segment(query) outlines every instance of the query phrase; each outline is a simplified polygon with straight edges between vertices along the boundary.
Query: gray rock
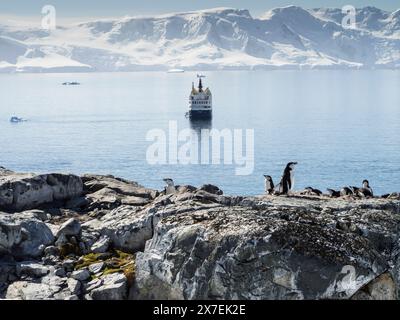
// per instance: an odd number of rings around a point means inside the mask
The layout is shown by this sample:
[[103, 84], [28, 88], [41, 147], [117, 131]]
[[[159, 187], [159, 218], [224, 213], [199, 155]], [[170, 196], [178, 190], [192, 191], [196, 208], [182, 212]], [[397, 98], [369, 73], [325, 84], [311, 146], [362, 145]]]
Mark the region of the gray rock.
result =
[[142, 206], [147, 204], [153, 200], [158, 195], [158, 191], [145, 188], [135, 182], [113, 177], [113, 176], [90, 175], [86, 175], [82, 177], [84, 184], [84, 188], [87, 193], [86, 198], [89, 203], [86, 210], [91, 211], [95, 209], [113, 209], [121, 205]]
[[49, 268], [38, 263], [28, 261], [26, 262], [21, 262], [17, 264], [17, 273], [19, 276], [24, 275], [26, 275], [39, 278], [46, 275], [50, 272]]
[[81, 281], [85, 281], [89, 279], [91, 275], [89, 271], [86, 269], [81, 269], [83, 270], [78, 270], [73, 272], [71, 276], [73, 279]]
[[74, 295], [79, 295], [80, 293], [81, 288], [81, 284], [78, 280], [71, 278], [70, 277], [67, 281], [68, 288], [70, 292]]
[[152, 237], [152, 215], [146, 210], [142, 210], [138, 207], [126, 206], [121, 206], [98, 219], [92, 220], [83, 224], [83, 228], [90, 232], [94, 231], [98, 231], [103, 237], [106, 236], [110, 239], [114, 247], [129, 252], [143, 249], [146, 241]]
[[66, 276], [66, 272], [65, 269], [61, 267], [62, 268], [59, 268], [55, 269], [54, 274], [55, 275], [59, 277], [64, 277]]
[[6, 294], [6, 299], [15, 300], [50, 300], [54, 299], [54, 294], [61, 289], [59, 288], [55, 289], [49, 286], [44, 284], [25, 281], [18, 281], [11, 284], [8, 288]]
[[44, 253], [45, 255], [54, 256], [58, 256], [60, 253], [59, 249], [55, 246], [49, 246], [44, 249]]
[[397, 300], [396, 285], [395, 281], [390, 273], [385, 273], [375, 279], [362, 288], [353, 295], [352, 300]]
[[47, 300], [62, 299], [61, 295], [56, 296], [62, 291], [62, 287], [66, 285], [66, 280], [58, 277], [48, 275], [42, 278], [40, 282], [24, 281], [17, 281], [11, 284], [7, 289], [6, 296], [5, 294], [6, 299], [17, 300]]
[[60, 247], [61, 248], [68, 243], [68, 240], [66, 236], [62, 233], [58, 236], [58, 238], [55, 243], [55, 246], [56, 244], [58, 250], [60, 251]]
[[126, 298], [128, 293], [127, 279], [124, 274], [114, 273], [115, 274], [110, 274], [102, 277], [102, 283], [100, 287], [93, 289], [90, 293], [90, 297], [94, 300], [122, 300]]
[[66, 271], [71, 271], [73, 270], [76, 263], [74, 260], [70, 259], [67, 259], [63, 261], [62, 266]]
[[95, 289], [100, 287], [103, 283], [103, 280], [101, 278], [97, 278], [90, 281], [86, 284], [85, 291], [87, 293]]
[[90, 250], [94, 253], [102, 253], [107, 252], [111, 242], [109, 237], [105, 235], [106, 236], [101, 236], [99, 240], [95, 243], [92, 245]]
[[23, 213], [11, 215], [10, 214], [0, 213], [0, 253], [8, 253], [20, 257], [39, 257], [43, 252], [45, 247], [53, 243], [55, 241], [52, 233], [45, 223], [35, 218], [27, 218]]
[[81, 226], [80, 221], [74, 218], [71, 218], [61, 225], [59, 230], [56, 235], [57, 238], [61, 236], [61, 235], [66, 236], [76, 236], [80, 235], [81, 230]]
[[89, 270], [92, 274], [96, 274], [103, 270], [105, 266], [105, 263], [103, 262], [98, 262], [100, 263], [95, 263], [90, 265], [88, 268]]
[[82, 180], [78, 177], [73, 175], [55, 174], [44, 174], [40, 175], [30, 174], [22, 174], [9, 172], [1, 174], [0, 181], [0, 209], [11, 211], [18, 211], [34, 209], [43, 204], [67, 200], [81, 195], [83, 190], [83, 185]]

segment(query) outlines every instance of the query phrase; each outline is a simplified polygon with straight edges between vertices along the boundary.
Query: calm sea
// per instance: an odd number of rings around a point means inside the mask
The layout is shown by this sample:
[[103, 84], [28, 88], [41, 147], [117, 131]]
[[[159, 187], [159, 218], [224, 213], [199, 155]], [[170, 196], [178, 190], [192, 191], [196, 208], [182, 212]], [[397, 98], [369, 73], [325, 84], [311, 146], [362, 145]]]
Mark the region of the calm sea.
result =
[[[324, 190], [328, 187], [339, 188], [345, 185], [360, 185], [363, 179], [368, 179], [377, 194], [400, 190], [400, 71], [304, 71], [234, 72], [206, 72], [205, 85], [212, 89], [214, 102], [214, 114], [211, 122], [191, 123], [185, 116], [192, 81], [196, 81], [196, 73], [169, 74], [160, 72], [134, 73], [0, 75], [0, 165], [16, 171], [43, 172], [99, 173], [115, 175], [134, 180], [146, 186], [159, 189], [163, 187], [162, 177], [171, 177], [179, 184], [201, 185], [208, 182], [218, 185], [228, 194], [259, 194], [263, 192], [263, 174], [271, 174], [277, 183], [286, 163], [290, 161], [298, 161], [295, 190], [310, 186]], [[235, 165], [173, 165], [150, 165], [146, 159], [146, 150], [152, 142], [146, 141], [146, 133], [152, 129], [168, 129], [169, 121], [177, 121], [178, 129], [192, 128], [198, 132], [202, 129], [253, 129], [255, 137], [254, 156], [254, 172], [247, 176], [235, 176]], [[24, 123], [12, 124], [8, 120], [13, 114], [30, 120]], [[79, 81], [81, 86], [62, 86], [63, 81]]]

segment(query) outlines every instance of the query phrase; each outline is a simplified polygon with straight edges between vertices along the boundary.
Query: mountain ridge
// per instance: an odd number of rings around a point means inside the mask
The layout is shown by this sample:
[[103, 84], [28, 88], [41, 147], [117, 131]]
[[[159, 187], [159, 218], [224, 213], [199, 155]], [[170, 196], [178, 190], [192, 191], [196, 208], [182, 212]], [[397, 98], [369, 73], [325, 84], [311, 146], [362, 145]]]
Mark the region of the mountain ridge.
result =
[[36, 28], [20, 28], [0, 25], [0, 72], [11, 72], [112, 71], [167, 70], [171, 68], [181, 68], [187, 70], [218, 70], [223, 69], [234, 70], [281, 69], [360, 69], [379, 68], [400, 69], [400, 11], [389, 12], [373, 7], [357, 9], [357, 27], [353, 29], [344, 28], [341, 24], [343, 16], [341, 9], [331, 8], [304, 9], [297, 6], [287, 6], [270, 10], [258, 18], [254, 18], [247, 9], [238, 9], [225, 7], [203, 10], [166, 14], [155, 16], [124, 17], [119, 19], [102, 19], [78, 23], [68, 26], [60, 26], [54, 31], [50, 32]]

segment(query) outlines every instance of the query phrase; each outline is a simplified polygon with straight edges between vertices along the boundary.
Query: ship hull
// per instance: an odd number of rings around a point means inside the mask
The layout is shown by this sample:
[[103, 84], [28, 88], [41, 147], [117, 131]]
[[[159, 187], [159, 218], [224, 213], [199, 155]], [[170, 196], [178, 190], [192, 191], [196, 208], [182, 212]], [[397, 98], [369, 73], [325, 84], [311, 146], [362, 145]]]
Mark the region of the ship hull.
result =
[[212, 118], [212, 110], [190, 110], [189, 113], [189, 118], [192, 119], [208, 119]]

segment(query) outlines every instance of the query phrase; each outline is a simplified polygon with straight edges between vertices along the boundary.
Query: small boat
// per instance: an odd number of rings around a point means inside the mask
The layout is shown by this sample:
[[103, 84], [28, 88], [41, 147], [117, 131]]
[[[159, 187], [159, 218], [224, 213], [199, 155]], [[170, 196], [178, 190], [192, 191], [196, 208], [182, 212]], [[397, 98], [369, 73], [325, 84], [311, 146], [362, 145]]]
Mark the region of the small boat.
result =
[[24, 122], [28, 121], [24, 119], [16, 116], [12, 116], [10, 119], [11, 124], [12, 123], [16, 123]]
[[78, 82], [66, 82], [62, 83], [62, 85], [80, 85], [80, 83]]
[[212, 94], [209, 88], [203, 89], [202, 78], [206, 77], [203, 75], [196, 75], [199, 79], [198, 89], [194, 88], [194, 83], [192, 83], [192, 89], [191, 93], [189, 97], [189, 110], [188, 114], [189, 118], [194, 119], [208, 119], [212, 117]]
[[166, 72], [168, 73], [183, 73], [186, 71], [182, 69], [171, 69]]

